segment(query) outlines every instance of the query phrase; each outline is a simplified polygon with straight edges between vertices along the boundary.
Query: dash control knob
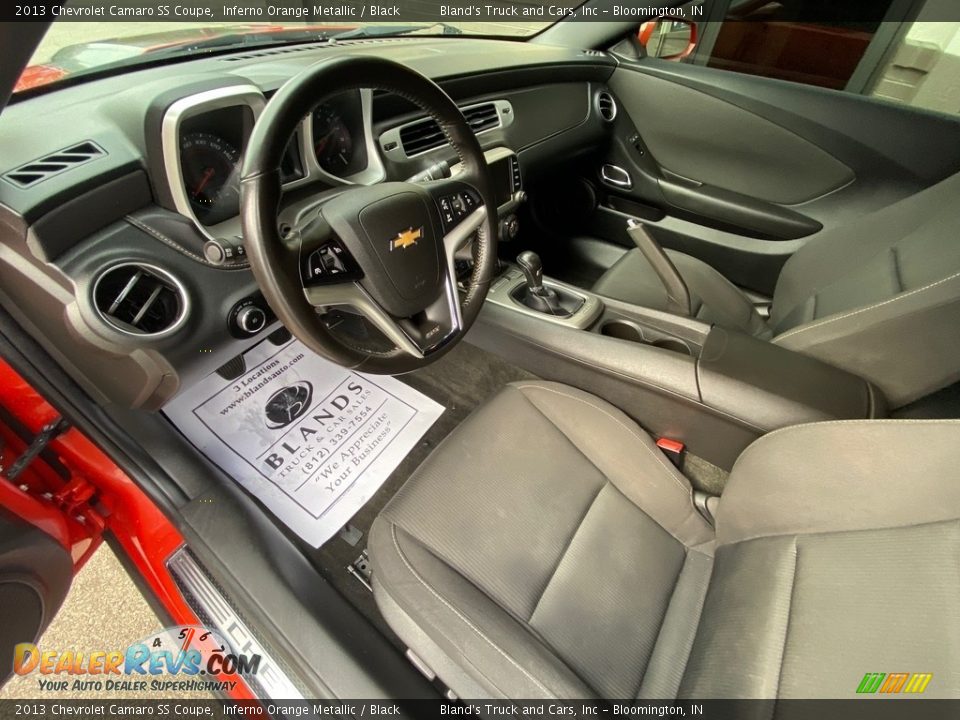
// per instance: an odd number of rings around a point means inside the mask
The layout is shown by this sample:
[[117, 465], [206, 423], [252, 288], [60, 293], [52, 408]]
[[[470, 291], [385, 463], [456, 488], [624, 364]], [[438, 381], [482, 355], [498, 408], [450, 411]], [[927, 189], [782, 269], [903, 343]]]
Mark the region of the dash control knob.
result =
[[219, 266], [242, 260], [245, 258], [245, 250], [241, 238], [238, 237], [231, 240], [225, 239], [211, 239], [205, 242], [203, 249], [205, 259], [212, 264]]
[[262, 309], [255, 305], [250, 305], [241, 309], [237, 315], [236, 320], [237, 326], [243, 331], [251, 335], [255, 334], [264, 328], [267, 320], [266, 315]]
[[515, 240], [518, 236], [520, 228], [518, 218], [514, 215], [510, 215], [501, 222], [500, 227], [500, 238], [504, 241], [508, 241]]

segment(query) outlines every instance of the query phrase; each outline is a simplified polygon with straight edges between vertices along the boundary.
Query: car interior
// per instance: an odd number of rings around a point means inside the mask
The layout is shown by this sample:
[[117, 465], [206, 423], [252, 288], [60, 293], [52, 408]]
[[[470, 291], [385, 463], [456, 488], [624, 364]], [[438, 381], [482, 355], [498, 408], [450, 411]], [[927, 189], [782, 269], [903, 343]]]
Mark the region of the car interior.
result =
[[[214, 586], [306, 697], [674, 698], [843, 696], [868, 669], [918, 667], [940, 679], [926, 695], [958, 696], [960, 501], [960, 211], [960, 120], [840, 91], [647, 56], [632, 23], [559, 23], [523, 41], [464, 36], [367, 37], [204, 54], [16, 93], [0, 116], [0, 354], [112, 456], [182, 531], [189, 549], [170, 566], [185, 592]], [[232, 380], [245, 373], [244, 353], [263, 343], [284, 346], [293, 336], [313, 352], [358, 373], [392, 375], [441, 404], [445, 412], [350, 523], [363, 539], [308, 546], [182, 435], [163, 410], [211, 373]]]

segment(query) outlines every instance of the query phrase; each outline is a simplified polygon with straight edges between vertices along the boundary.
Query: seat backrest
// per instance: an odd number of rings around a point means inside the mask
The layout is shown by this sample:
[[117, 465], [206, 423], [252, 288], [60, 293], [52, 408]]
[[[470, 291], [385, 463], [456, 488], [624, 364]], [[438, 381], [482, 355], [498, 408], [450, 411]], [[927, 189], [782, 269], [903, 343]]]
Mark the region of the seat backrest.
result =
[[895, 408], [960, 379], [960, 174], [956, 174], [927, 189], [865, 217], [823, 233], [799, 250], [785, 265], [775, 290], [770, 324], [776, 334], [774, 342], [848, 369], [876, 383]]
[[681, 697], [857, 698], [866, 673], [894, 676], [884, 693], [930, 698], [956, 698], [960, 692], [960, 575], [957, 571], [960, 546], [960, 421], [878, 421], [830, 422], [796, 426], [766, 435], [743, 451], [716, 508], [717, 548], [710, 584], [680, 691]]

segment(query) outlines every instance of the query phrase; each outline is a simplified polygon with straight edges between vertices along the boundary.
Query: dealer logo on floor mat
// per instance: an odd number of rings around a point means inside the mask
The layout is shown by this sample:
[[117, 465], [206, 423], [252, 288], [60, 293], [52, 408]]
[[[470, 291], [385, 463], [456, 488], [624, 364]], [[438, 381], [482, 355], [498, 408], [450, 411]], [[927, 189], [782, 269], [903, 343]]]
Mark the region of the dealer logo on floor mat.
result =
[[283, 388], [274, 393], [267, 401], [264, 409], [267, 427], [273, 429], [282, 428], [292, 423], [303, 415], [309, 410], [312, 398], [313, 390], [312, 383], [301, 381]]

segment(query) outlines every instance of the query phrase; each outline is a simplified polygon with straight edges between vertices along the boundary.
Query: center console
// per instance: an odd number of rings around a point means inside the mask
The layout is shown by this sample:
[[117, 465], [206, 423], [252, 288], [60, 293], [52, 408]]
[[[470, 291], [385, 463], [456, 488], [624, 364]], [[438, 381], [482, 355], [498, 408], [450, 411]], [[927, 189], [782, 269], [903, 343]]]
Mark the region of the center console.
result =
[[[865, 380], [828, 364], [743, 333], [712, 326], [694, 318], [631, 305], [541, 276], [538, 260], [523, 252], [515, 264], [508, 264], [492, 285], [485, 306], [468, 339], [475, 344], [496, 353], [546, 379], [568, 383], [598, 395], [625, 411], [654, 435], [683, 441], [691, 452], [728, 470], [742, 450], [758, 437], [779, 427], [824, 420], [882, 417], [886, 409], [881, 394]], [[545, 304], [530, 298], [541, 296], [544, 291], [557, 299]]]
[[[500, 276], [492, 283], [487, 296], [487, 302], [522, 314], [573, 329], [582, 330], [590, 328], [603, 313], [603, 303], [597, 296], [552, 280], [542, 278], [542, 269], [537, 280], [537, 270], [519, 264], [506, 266]], [[522, 253], [521, 257], [528, 255], [533, 253]], [[542, 292], [537, 291], [538, 285]]]

